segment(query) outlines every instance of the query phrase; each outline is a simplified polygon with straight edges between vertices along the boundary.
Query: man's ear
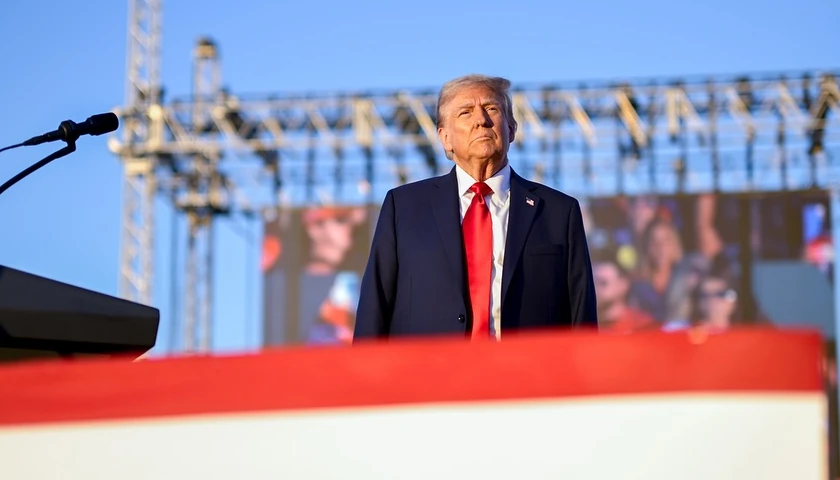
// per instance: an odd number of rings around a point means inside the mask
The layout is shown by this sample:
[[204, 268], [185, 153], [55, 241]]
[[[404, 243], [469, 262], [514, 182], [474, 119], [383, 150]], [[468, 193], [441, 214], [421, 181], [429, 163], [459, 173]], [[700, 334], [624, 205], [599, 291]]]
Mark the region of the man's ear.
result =
[[451, 141], [450, 141], [448, 129], [444, 127], [438, 127], [438, 135], [442, 145], [443, 145], [445, 151], [451, 151], [452, 149]]

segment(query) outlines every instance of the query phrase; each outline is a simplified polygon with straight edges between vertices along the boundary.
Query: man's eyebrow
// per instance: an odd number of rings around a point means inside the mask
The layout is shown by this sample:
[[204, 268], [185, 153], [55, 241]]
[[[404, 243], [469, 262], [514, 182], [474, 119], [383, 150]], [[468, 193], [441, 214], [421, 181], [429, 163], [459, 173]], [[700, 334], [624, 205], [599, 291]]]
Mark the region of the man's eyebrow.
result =
[[[499, 101], [492, 99], [482, 102], [482, 106], [486, 106], [491, 105], [498, 106], [502, 104]], [[473, 102], [468, 102], [470, 103], [463, 103], [455, 108], [459, 110], [473, 107]]]

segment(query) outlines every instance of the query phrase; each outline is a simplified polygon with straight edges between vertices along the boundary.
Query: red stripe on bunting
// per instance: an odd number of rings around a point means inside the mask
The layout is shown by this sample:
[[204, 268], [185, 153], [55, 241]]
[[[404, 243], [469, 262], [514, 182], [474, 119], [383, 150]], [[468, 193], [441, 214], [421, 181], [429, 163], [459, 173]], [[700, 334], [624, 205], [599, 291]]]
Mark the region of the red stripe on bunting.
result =
[[127, 363], [119, 361], [13, 364], [0, 368], [0, 425], [210, 413], [368, 406], [437, 402], [452, 402], [674, 392], [745, 392], [752, 391], [813, 392], [821, 389], [822, 338], [815, 332], [739, 331], [701, 338], [686, 333], [619, 335], [587, 333], [548, 333], [511, 336], [499, 343], [470, 344], [461, 339], [428, 340], [345, 347], [298, 348], [231, 357], [196, 357]]

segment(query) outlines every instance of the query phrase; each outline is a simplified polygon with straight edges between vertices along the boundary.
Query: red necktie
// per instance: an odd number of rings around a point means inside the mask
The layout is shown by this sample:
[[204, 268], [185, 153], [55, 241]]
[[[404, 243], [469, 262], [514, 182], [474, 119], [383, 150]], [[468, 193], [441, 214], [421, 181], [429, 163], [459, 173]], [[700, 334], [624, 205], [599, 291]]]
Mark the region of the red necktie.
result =
[[472, 311], [472, 338], [485, 339], [489, 337], [492, 255], [493, 234], [490, 214], [485, 200], [485, 196], [492, 193], [492, 189], [483, 182], [474, 184], [470, 189], [474, 194], [470, 205], [466, 213], [462, 224], [467, 264], [467, 273]]

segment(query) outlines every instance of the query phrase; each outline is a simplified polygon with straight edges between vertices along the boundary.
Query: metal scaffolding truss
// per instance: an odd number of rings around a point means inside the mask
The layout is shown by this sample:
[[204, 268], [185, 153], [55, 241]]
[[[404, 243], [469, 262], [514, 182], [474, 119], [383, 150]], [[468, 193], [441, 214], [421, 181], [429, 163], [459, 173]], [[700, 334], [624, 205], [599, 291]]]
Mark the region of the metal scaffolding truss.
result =
[[[638, 190], [686, 190], [727, 188], [720, 170], [742, 170], [740, 183], [730, 188], [798, 188], [806, 184], [819, 184], [827, 145], [836, 143], [839, 130], [828, 114], [840, 101], [837, 78], [833, 72], [810, 72], [796, 77], [716, 79], [701, 83], [650, 81], [622, 85], [567, 88], [550, 85], [519, 89], [512, 94], [513, 110], [520, 126], [510, 160], [522, 172], [582, 195]], [[195, 155], [227, 157], [220, 169], [228, 187], [241, 187], [225, 192], [235, 203], [225, 207], [255, 211], [277, 203], [284, 186], [297, 192], [288, 194], [293, 202], [332, 201], [365, 201], [393, 185], [440, 172], [447, 164], [438, 143], [434, 116], [436, 97], [434, 92], [397, 91], [388, 93], [279, 96], [240, 98], [221, 89], [205, 98], [177, 99], [159, 108], [151, 122], [164, 133], [160, 142], [134, 145], [133, 150], [141, 155], [169, 157], [169, 180], [178, 182], [183, 163]], [[193, 123], [193, 112], [198, 104], [208, 106], [199, 126]], [[807, 170], [807, 179], [787, 178], [790, 170]], [[762, 187], [759, 174], [779, 177], [775, 183]], [[143, 113], [119, 110], [120, 117], [127, 119]], [[612, 185], [597, 185], [609, 176]], [[115, 143], [115, 151], [126, 147]]]
[[124, 111], [129, 114], [121, 118], [122, 126], [120, 144], [126, 147], [118, 150], [124, 166], [123, 214], [121, 260], [119, 284], [119, 293], [121, 297], [144, 304], [152, 304], [154, 216], [154, 196], [157, 189], [156, 178], [156, 155], [136, 151], [135, 146], [160, 144], [164, 135], [162, 130], [153, 130], [160, 125], [148, 121], [147, 115], [160, 105], [160, 0], [131, 0], [129, 9], [126, 101], [128, 106]]
[[[189, 96], [163, 102], [159, 75], [160, 0], [130, 0], [127, 105], [116, 109], [123, 126], [122, 135], [109, 138], [109, 148], [124, 162], [126, 182], [120, 291], [124, 297], [150, 304], [153, 274], [154, 197], [161, 194], [189, 219], [185, 291], [184, 348], [189, 351], [210, 349], [213, 219], [219, 215], [256, 214], [283, 204], [378, 202], [390, 187], [446, 171], [450, 166], [439, 145], [435, 120], [437, 90], [411, 90], [243, 96], [224, 89], [219, 49], [211, 39], [200, 39], [193, 53], [193, 90]], [[551, 85], [516, 85], [511, 98], [519, 128], [509, 157], [517, 172], [580, 197], [618, 194], [740, 190], [771, 190], [825, 187], [836, 182], [840, 153], [840, 93], [837, 70], [816, 71], [695, 79], [648, 79], [618, 83], [593, 82]]]

